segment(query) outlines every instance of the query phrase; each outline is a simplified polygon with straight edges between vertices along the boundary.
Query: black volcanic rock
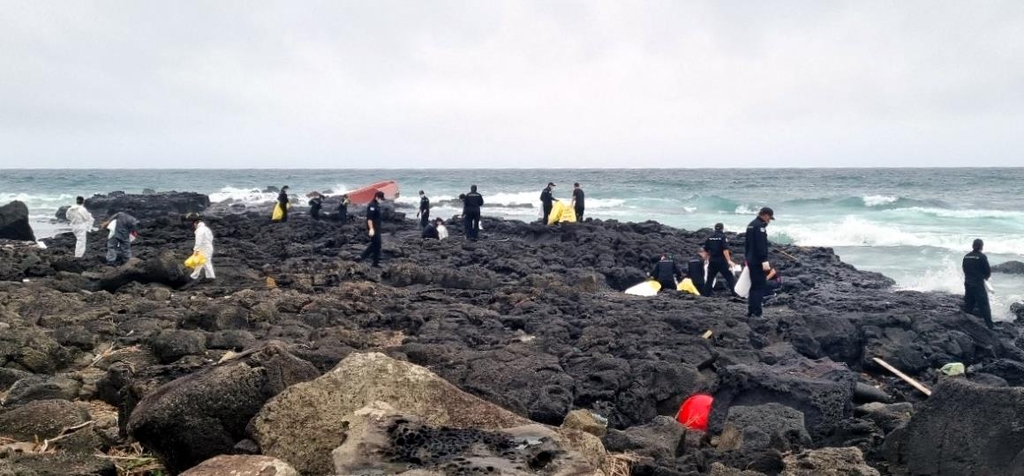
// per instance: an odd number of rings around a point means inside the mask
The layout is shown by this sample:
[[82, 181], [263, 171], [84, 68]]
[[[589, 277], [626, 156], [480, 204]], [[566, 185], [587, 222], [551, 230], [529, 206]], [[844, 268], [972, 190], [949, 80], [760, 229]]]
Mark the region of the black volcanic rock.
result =
[[188, 213], [201, 213], [211, 206], [208, 195], [189, 192], [165, 192], [146, 194], [127, 194], [123, 192], [112, 192], [105, 195], [95, 195], [86, 199], [85, 206], [98, 220], [102, 220], [111, 215], [118, 212], [126, 212], [141, 220], [166, 217], [170, 215], [177, 215], [182, 216]]
[[1009, 261], [994, 265], [990, 269], [995, 272], [1010, 274], [1018, 274], [1016, 275], [1024, 274], [1024, 262], [1016, 261]]
[[27, 206], [22, 202], [18, 201], [14, 201], [0, 207], [0, 239], [5, 239], [23, 241], [35, 241], [35, 236], [29, 222], [29, 211]]

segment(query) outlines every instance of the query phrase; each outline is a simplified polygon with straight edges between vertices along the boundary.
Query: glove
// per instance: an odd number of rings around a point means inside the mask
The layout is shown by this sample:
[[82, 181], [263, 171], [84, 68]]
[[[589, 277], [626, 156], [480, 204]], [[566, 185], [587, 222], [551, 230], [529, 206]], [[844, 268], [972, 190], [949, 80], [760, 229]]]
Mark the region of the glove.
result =
[[767, 272], [768, 271], [771, 269], [770, 263], [766, 261], [762, 263], [762, 267], [763, 271]]
[[374, 237], [375, 233], [375, 230], [371, 229], [368, 233], [371, 238]]

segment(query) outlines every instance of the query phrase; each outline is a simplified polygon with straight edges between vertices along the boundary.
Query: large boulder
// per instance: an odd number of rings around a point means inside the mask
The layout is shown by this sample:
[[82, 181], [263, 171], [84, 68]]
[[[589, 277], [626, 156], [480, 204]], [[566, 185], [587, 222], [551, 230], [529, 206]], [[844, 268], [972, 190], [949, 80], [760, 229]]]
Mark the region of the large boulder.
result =
[[419, 417], [400, 415], [386, 403], [376, 402], [370, 406], [356, 411], [349, 423], [345, 441], [331, 453], [335, 474], [406, 474], [410, 471], [425, 471], [442, 474], [480, 474], [497, 473], [511, 476], [539, 474], [558, 475], [592, 474], [604, 458], [604, 450], [596, 436], [576, 431], [560, 432], [552, 428], [537, 424], [497, 430], [439, 427], [426, 424]]
[[189, 213], [201, 213], [210, 206], [209, 196], [203, 194], [188, 192], [164, 192], [152, 194], [127, 194], [123, 192], [112, 192], [106, 195], [95, 195], [85, 200], [85, 207], [96, 217], [105, 217], [117, 212], [126, 212], [141, 220], [166, 217], [168, 215], [183, 215]]
[[950, 378], [941, 381], [929, 399], [917, 405], [915, 412], [906, 425], [889, 434], [884, 445], [885, 456], [892, 463], [891, 470], [894, 475], [976, 476], [987, 475], [1024, 475], [1024, 388], [1016, 387], [997, 388], [978, 385], [961, 379]]
[[272, 457], [253, 455], [221, 455], [210, 459], [184, 472], [179, 476], [299, 476], [298, 472], [285, 462]]
[[0, 437], [9, 438], [21, 441], [33, 441], [37, 439], [41, 440], [58, 436], [63, 429], [75, 426], [89, 421], [90, 417], [88, 411], [84, 405], [62, 400], [37, 400], [18, 407], [0, 412]]
[[787, 455], [783, 460], [784, 468], [780, 476], [880, 476], [880, 472], [865, 463], [861, 450], [855, 447], [846, 447], [844, 448], [826, 448], [804, 451], [800, 453]]
[[379, 353], [350, 354], [331, 371], [313, 381], [292, 386], [268, 402], [250, 424], [250, 433], [264, 454], [286, 460], [302, 473], [325, 474], [335, 470], [330, 453], [345, 442], [357, 411], [376, 402], [387, 404], [400, 414], [419, 418], [425, 426], [459, 429], [495, 430], [531, 424], [528, 420], [464, 392], [422, 367], [406, 362], [398, 361]]
[[602, 439], [607, 450], [613, 452], [628, 452], [653, 458], [657, 460], [673, 460], [678, 456], [677, 452], [681, 447], [681, 442], [686, 435], [687, 429], [672, 418], [663, 416], [658, 416], [648, 424], [634, 427], [624, 430], [611, 429]]
[[80, 382], [64, 376], [38, 375], [32, 375], [16, 382], [9, 390], [3, 402], [5, 406], [15, 406], [36, 400], [72, 400], [77, 397], [82, 386]]
[[804, 425], [804, 416], [801, 412], [777, 403], [769, 403], [764, 405], [750, 406], [734, 406], [729, 409], [727, 419], [717, 448], [721, 451], [737, 450], [754, 451], [774, 449], [783, 453], [811, 446], [812, 441]]
[[803, 414], [807, 428], [813, 438], [828, 435], [840, 426], [841, 422], [853, 414], [852, 398], [857, 376], [844, 365], [835, 363], [827, 359], [812, 361], [804, 359], [794, 359], [776, 365], [754, 364], [729, 365], [718, 372], [721, 380], [709, 421], [712, 431], [722, 431], [731, 406], [755, 406], [768, 403], [778, 403], [794, 409]]
[[6, 239], [22, 241], [35, 241], [35, 236], [29, 222], [29, 211], [27, 206], [21, 201], [14, 201], [0, 207], [0, 239]]
[[183, 265], [184, 259], [168, 250], [164, 250], [154, 257], [144, 260], [133, 258], [121, 266], [110, 270], [103, 275], [99, 283], [100, 288], [109, 292], [113, 292], [130, 283], [135, 282], [143, 284], [152, 283], [157, 283], [179, 288], [190, 281], [189, 275]]
[[268, 399], [276, 395], [290, 385], [315, 378], [318, 371], [309, 363], [290, 355], [282, 345], [273, 342], [260, 349], [245, 353], [220, 365], [171, 381], [145, 396], [134, 409], [127, 424], [128, 433], [153, 451], [170, 470], [177, 472], [187, 469], [211, 457], [231, 452], [236, 443], [244, 439], [246, 426]]

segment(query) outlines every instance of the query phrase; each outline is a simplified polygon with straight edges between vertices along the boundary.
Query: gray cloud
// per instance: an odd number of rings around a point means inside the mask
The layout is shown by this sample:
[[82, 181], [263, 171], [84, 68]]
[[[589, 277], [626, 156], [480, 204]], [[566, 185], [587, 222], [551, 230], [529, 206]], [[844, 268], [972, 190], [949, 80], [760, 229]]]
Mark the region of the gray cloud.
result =
[[381, 2], [59, 2], [34, 0], [6, 2], [0, 21], [0, 143], [0, 167], [440, 167], [847, 166], [931, 166], [1020, 165], [1024, 141], [1024, 2], [814, 2], [609, 2], [603, 1]]

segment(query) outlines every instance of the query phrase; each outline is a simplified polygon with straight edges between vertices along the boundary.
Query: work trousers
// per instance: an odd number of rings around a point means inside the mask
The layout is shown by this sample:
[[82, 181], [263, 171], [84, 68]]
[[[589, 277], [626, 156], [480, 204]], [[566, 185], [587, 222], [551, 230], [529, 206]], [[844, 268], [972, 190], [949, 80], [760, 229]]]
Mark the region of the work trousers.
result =
[[361, 255], [361, 259], [364, 260], [368, 257], [372, 257], [372, 262], [373, 266], [379, 266], [382, 244], [381, 232], [377, 230], [367, 247]]
[[762, 306], [765, 295], [767, 291], [766, 272], [761, 268], [761, 263], [748, 263], [751, 285], [748, 297], [748, 316], [754, 316], [759, 317], [763, 314]]
[[734, 288], [735, 284], [735, 278], [729, 266], [728, 262], [724, 261], [709, 261], [707, 280], [704, 292], [704, 296], [712, 296], [715, 278], [720, 275], [726, 280], [727, 289], [731, 292]]
[[109, 238], [107, 244], [107, 252], [106, 259], [109, 264], [121, 264], [128, 261], [131, 257], [131, 242], [128, 240], [121, 240], [117, 238]]
[[77, 225], [72, 227], [73, 232], [76, 239], [75, 251], [74, 258], [80, 258], [84, 256], [87, 246], [87, 234], [89, 229], [89, 225]]
[[464, 216], [464, 226], [467, 239], [476, 241], [479, 237], [480, 217], [480, 211], [467, 211]]
[[994, 326], [991, 315], [990, 305], [987, 291], [985, 288], [984, 283], [972, 284], [965, 283], [964, 312], [975, 315], [983, 318], [986, 324], [990, 328]]

